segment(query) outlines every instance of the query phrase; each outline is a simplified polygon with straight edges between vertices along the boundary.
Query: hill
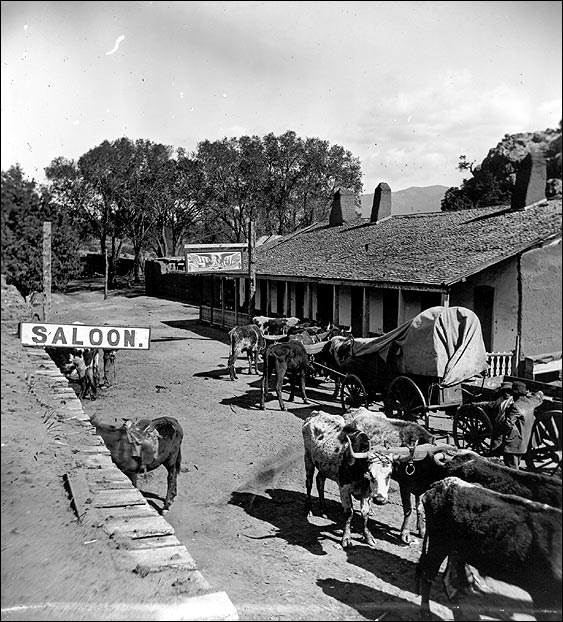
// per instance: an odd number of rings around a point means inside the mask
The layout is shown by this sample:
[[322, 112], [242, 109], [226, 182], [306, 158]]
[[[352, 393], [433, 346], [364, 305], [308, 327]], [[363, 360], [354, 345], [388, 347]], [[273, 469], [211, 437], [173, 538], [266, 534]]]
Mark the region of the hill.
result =
[[[393, 214], [409, 214], [418, 213], [437, 212], [441, 211], [441, 201], [448, 187], [440, 185], [434, 185], [426, 187], [412, 187], [391, 193], [392, 197], [392, 208]], [[370, 218], [373, 202], [373, 193], [361, 195], [361, 213], [363, 218]]]

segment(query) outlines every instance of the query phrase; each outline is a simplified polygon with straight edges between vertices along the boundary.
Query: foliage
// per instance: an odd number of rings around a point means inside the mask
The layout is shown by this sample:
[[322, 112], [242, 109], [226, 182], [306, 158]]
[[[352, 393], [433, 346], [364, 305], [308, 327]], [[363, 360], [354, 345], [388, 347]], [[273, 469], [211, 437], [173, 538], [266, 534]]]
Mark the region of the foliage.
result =
[[[463, 180], [461, 187], [448, 188], [442, 201], [442, 211], [453, 211], [483, 206], [490, 206], [510, 204], [516, 176], [520, 163], [528, 152], [531, 144], [541, 148], [546, 161], [547, 179], [561, 179], [561, 122], [558, 129], [547, 129], [543, 132], [533, 132], [505, 135], [495, 148], [490, 149], [487, 156], [480, 165], [470, 162], [464, 154], [460, 156], [457, 168], [461, 171], [468, 171], [472, 177]], [[549, 183], [545, 188], [548, 194]]]
[[254, 222], [257, 234], [286, 234], [326, 218], [336, 189], [343, 186], [359, 194], [362, 190], [360, 161], [342, 147], [316, 138], [301, 139], [291, 130], [282, 135], [246, 136], [199, 142], [195, 154], [140, 138], [134, 141], [126, 137], [111, 141], [105, 140], [81, 156], [77, 162], [61, 157], [55, 158], [46, 169], [50, 204], [74, 223], [74, 234], [83, 242], [94, 236], [98, 241], [101, 255], [108, 258], [108, 287], [114, 287], [118, 260], [125, 244], [131, 247], [135, 257], [135, 280], [139, 277], [145, 253], [154, 253], [157, 257], [183, 254], [185, 243], [243, 242], [247, 239], [249, 219]]
[[6, 275], [7, 284], [14, 284], [23, 296], [27, 296], [33, 291], [43, 291], [43, 222], [51, 222], [51, 285], [53, 290], [64, 290], [70, 279], [77, 277], [80, 273], [79, 242], [78, 229], [71, 213], [61, 207], [46, 189], [39, 189], [34, 181], [26, 180], [20, 167], [16, 164], [6, 172], [2, 171], [1, 206], [1, 253], [2, 273]]

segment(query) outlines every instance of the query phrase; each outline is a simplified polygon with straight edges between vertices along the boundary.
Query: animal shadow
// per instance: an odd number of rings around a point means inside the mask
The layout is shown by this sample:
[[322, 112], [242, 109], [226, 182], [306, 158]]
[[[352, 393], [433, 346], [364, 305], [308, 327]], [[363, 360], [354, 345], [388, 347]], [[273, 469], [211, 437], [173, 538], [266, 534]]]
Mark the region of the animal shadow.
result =
[[405, 599], [399, 598], [390, 594], [359, 583], [341, 581], [333, 578], [317, 579], [317, 584], [323, 591], [327, 595], [354, 609], [368, 620], [381, 620], [385, 619], [399, 622], [417, 620], [419, 616], [417, 605]]

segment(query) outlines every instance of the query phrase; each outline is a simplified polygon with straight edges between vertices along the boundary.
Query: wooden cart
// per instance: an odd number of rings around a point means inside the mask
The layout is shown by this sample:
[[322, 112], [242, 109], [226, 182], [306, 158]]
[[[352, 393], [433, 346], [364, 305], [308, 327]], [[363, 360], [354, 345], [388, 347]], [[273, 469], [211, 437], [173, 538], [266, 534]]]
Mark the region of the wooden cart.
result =
[[487, 369], [487, 356], [483, 342], [479, 320], [473, 312], [463, 307], [434, 307], [424, 311], [413, 319], [381, 337], [351, 340], [349, 352], [338, 369], [326, 367], [315, 362], [313, 349], [309, 346], [305, 349], [313, 356], [313, 365], [339, 379], [341, 384], [340, 399], [344, 410], [362, 405], [367, 407], [377, 399], [382, 400], [386, 416], [413, 421], [421, 420], [428, 426], [429, 413], [440, 410], [452, 416], [462, 403], [462, 382]]

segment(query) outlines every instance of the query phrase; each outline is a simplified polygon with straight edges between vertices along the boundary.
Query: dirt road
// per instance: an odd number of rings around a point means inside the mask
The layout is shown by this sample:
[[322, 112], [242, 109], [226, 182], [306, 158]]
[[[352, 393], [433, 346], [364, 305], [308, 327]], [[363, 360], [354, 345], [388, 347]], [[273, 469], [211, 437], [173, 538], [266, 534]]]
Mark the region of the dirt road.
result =
[[[98, 400], [83, 402], [87, 414], [98, 413], [104, 421], [173, 415], [184, 427], [183, 464], [178, 496], [166, 518], [188, 549], [204, 576], [216, 589], [227, 591], [242, 620], [418, 620], [419, 597], [415, 594], [414, 573], [421, 546], [418, 538], [409, 546], [400, 545], [398, 535], [402, 514], [397, 488], [392, 484], [391, 503], [376, 510], [371, 525], [379, 546], [375, 551], [362, 544], [359, 521], [353, 524], [354, 548], [345, 552], [340, 545], [342, 517], [336, 485], [327, 481], [328, 519], [304, 517], [305, 490], [301, 428], [304, 419], [316, 408], [340, 413], [339, 405], [330, 400], [331, 384], [309, 388], [309, 397], [316, 402], [305, 406], [299, 397], [282, 413], [272, 392], [265, 411], [259, 409], [259, 376], [246, 375], [246, 361], [239, 360], [239, 380], [231, 382], [227, 369], [227, 333], [198, 322], [198, 309], [181, 303], [147, 297], [140, 293], [111, 293], [106, 301], [99, 286], [54, 296], [52, 321], [151, 327], [151, 342], [149, 351], [119, 351], [116, 363], [117, 386], [101, 390]], [[521, 612], [513, 619], [531, 619], [528, 594], [511, 588], [501, 596], [498, 592], [469, 599], [466, 607], [477, 607], [473, 619], [506, 619], [507, 611]], [[149, 502], [161, 509], [167, 471], [159, 469], [138, 482]], [[443, 620], [454, 619], [438, 579], [433, 590], [433, 611]]]

